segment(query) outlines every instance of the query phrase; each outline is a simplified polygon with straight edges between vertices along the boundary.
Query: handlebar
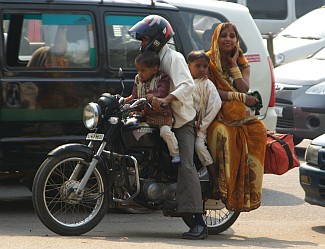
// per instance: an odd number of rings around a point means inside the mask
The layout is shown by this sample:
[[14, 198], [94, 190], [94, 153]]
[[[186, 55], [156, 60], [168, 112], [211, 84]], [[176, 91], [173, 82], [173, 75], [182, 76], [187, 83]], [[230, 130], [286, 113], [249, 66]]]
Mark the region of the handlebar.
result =
[[122, 108], [123, 112], [127, 112], [135, 110], [140, 108], [144, 106], [145, 105], [149, 107], [151, 109], [153, 109], [152, 105], [144, 98], [141, 98], [136, 100], [131, 104], [126, 103]]
[[166, 109], [170, 106], [167, 104], [166, 104], [163, 103], [159, 106], [162, 108]]
[[134, 103], [131, 104], [130, 109], [134, 108], [134, 107], [143, 103], [145, 103], [149, 104], [145, 98], [139, 98], [141, 99], [137, 99]]
[[[141, 108], [144, 105], [148, 106], [151, 109], [153, 109], [153, 106], [145, 99], [147, 98], [142, 98], [138, 99], [134, 99], [129, 102], [134, 101], [133, 102], [132, 104], [128, 103], [130, 102], [126, 103], [121, 107], [121, 111], [124, 112], [133, 111], [133, 110]], [[169, 105], [167, 104], [162, 103], [160, 106], [160, 107], [165, 109], [169, 107]], [[125, 99], [124, 97], [120, 97], [119, 99], [119, 103], [122, 105], [123, 104]]]

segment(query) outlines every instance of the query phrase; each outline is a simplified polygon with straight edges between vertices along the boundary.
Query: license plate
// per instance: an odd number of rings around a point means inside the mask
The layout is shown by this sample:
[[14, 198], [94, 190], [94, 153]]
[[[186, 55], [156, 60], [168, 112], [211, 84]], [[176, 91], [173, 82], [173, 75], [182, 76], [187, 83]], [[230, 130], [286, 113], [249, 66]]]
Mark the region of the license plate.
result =
[[102, 141], [104, 138], [104, 134], [90, 133], [88, 133], [86, 139], [87, 140], [91, 140]]
[[283, 117], [283, 107], [275, 107], [275, 111], [278, 117]]

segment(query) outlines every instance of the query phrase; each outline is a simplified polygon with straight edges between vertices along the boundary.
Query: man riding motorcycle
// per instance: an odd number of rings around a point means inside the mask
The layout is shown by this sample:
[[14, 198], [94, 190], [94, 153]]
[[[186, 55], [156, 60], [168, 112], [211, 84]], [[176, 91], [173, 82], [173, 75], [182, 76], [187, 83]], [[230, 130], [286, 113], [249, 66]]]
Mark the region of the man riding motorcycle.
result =
[[203, 208], [203, 204], [198, 175], [193, 163], [195, 130], [194, 129], [194, 121], [196, 114], [193, 103], [192, 95], [194, 88], [194, 83], [186, 62], [182, 54], [169, 48], [167, 42], [173, 37], [174, 32], [169, 22], [161, 16], [155, 15], [149, 15], [135, 25], [129, 30], [129, 34], [133, 37], [141, 41], [141, 51], [152, 50], [158, 53], [160, 57], [161, 63], [160, 69], [168, 75], [172, 80], [171, 91], [169, 95], [164, 98], [157, 98], [163, 104], [171, 104], [173, 110], [174, 124], [173, 128], [179, 143], [180, 151], [181, 163], [178, 170], [177, 187], [177, 213], [190, 213], [194, 215], [195, 219], [195, 224], [188, 232], [183, 233], [183, 238], [188, 239], [203, 239], [207, 237], [207, 228], [202, 216]]

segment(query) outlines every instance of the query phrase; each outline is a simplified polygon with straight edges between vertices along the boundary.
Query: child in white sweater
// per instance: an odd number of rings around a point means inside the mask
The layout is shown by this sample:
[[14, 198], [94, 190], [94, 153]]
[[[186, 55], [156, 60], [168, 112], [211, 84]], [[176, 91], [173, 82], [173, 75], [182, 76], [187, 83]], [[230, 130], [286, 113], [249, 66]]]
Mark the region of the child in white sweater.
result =
[[217, 189], [217, 175], [216, 166], [213, 162], [211, 155], [207, 148], [206, 143], [207, 130], [212, 121], [214, 120], [221, 106], [221, 99], [217, 90], [215, 86], [207, 77], [209, 65], [209, 57], [204, 53], [206, 52], [199, 50], [201, 51], [193, 51], [189, 53], [188, 58], [188, 64], [190, 71], [195, 83], [195, 90], [193, 94], [194, 104], [197, 113], [196, 124], [196, 131], [195, 150], [203, 166], [207, 167], [209, 174], [209, 178], [212, 185]]

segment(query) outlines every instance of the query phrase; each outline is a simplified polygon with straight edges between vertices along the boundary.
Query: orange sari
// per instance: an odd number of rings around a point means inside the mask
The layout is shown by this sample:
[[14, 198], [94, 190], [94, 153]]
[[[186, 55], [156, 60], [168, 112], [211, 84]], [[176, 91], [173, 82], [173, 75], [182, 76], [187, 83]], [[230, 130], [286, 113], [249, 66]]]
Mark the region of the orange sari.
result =
[[[264, 160], [266, 144], [266, 129], [263, 123], [255, 116], [247, 116], [247, 107], [243, 102], [235, 100], [223, 101], [219, 112], [216, 119], [209, 127], [207, 136], [209, 149], [214, 160], [219, 167], [219, 189], [222, 201], [224, 202], [228, 210], [239, 211], [250, 211], [259, 207], [261, 203], [262, 193], [262, 183], [264, 171]], [[237, 91], [231, 84], [229, 77], [222, 71], [219, 48], [217, 42], [222, 24], [216, 28], [212, 40], [212, 45], [207, 54], [210, 58], [210, 67], [209, 78], [215, 85], [217, 89], [229, 91]], [[239, 68], [249, 64], [242, 54], [238, 59]]]

